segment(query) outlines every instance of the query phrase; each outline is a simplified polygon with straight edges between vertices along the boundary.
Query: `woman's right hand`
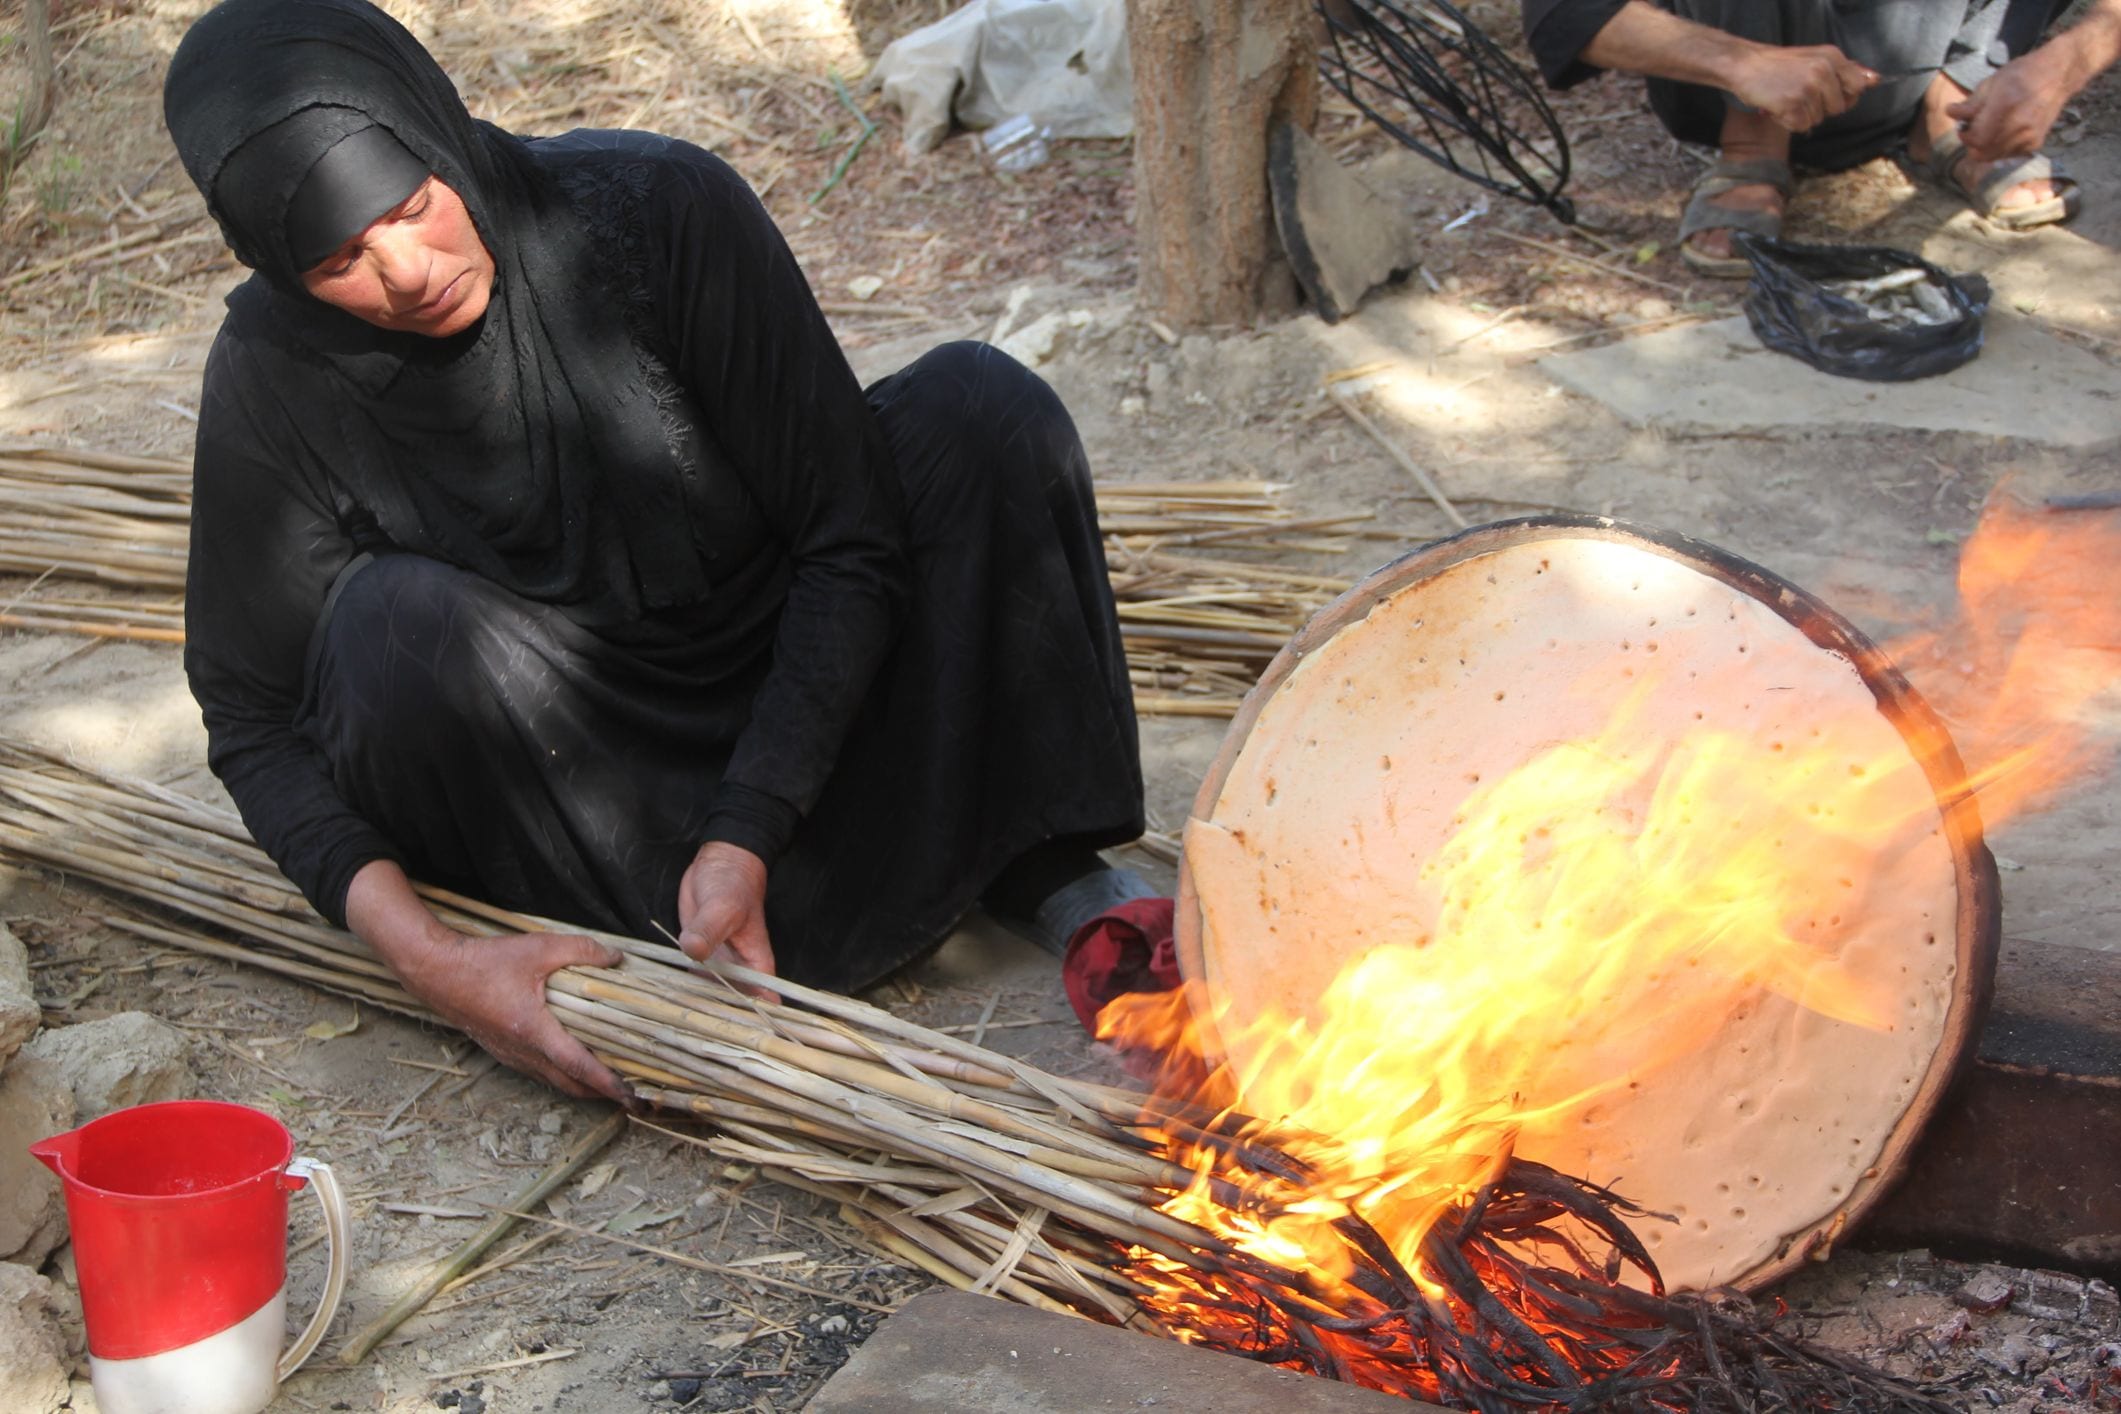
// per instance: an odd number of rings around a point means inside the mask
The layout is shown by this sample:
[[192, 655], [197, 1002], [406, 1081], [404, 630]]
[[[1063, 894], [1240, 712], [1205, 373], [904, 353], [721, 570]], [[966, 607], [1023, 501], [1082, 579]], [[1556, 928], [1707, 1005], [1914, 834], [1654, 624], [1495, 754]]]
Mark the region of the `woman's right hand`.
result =
[[422, 902], [396, 862], [378, 858], [357, 871], [347, 892], [345, 913], [349, 927], [370, 946], [413, 995], [503, 1063], [571, 1095], [586, 1098], [600, 1096], [631, 1106], [632, 1097], [621, 1080], [560, 1026], [545, 1000], [546, 978], [568, 966], [616, 966], [622, 958], [618, 950], [578, 935], [535, 933], [474, 938], [449, 930]]
[[618, 950], [578, 935], [532, 933], [484, 937], [449, 934], [392, 963], [405, 987], [449, 1024], [464, 1032], [501, 1063], [579, 1098], [601, 1097], [630, 1105], [633, 1099], [621, 1079], [560, 1025], [545, 999], [546, 979], [555, 971], [572, 966], [611, 967], [622, 961]]
[[[729, 960], [771, 976], [777, 969], [765, 918], [767, 875], [765, 863], [748, 849], [726, 842], [710, 842], [702, 846], [680, 882], [678, 905], [680, 932], [677, 940], [682, 952], [697, 961]], [[740, 990], [769, 1003], [780, 1001], [779, 995], [764, 986], [740, 985]]]

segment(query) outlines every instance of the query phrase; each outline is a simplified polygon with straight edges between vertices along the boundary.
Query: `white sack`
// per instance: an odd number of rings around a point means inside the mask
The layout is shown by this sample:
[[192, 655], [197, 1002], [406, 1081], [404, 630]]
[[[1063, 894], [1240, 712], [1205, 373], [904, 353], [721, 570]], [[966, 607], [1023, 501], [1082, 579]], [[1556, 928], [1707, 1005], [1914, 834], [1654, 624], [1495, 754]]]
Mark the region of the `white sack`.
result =
[[958, 125], [978, 130], [1017, 114], [1028, 114], [1058, 137], [1121, 137], [1131, 134], [1131, 79], [1123, 0], [972, 0], [946, 18], [894, 41], [880, 57], [871, 77], [905, 116], [905, 148], [912, 153], [930, 151], [948, 135], [954, 117]]

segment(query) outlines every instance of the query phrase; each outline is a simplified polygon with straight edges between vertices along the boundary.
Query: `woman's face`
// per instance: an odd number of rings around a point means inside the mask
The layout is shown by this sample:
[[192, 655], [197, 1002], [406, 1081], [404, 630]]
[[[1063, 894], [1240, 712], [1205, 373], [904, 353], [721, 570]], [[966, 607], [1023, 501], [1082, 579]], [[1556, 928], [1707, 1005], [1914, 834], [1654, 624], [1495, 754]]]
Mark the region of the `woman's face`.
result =
[[495, 265], [457, 192], [432, 175], [412, 195], [322, 262], [302, 274], [302, 285], [311, 295], [382, 329], [442, 338], [467, 330], [485, 312], [495, 277]]

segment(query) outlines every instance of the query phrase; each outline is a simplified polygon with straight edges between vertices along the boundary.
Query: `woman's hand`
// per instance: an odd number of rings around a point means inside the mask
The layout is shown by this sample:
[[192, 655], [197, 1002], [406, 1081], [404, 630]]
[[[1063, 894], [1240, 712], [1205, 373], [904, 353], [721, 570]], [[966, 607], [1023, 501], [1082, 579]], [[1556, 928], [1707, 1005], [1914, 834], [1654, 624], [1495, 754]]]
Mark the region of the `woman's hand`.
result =
[[603, 1097], [631, 1106], [633, 1099], [623, 1082], [559, 1025], [545, 1000], [546, 978], [567, 966], [616, 966], [622, 954], [582, 936], [540, 933], [472, 939], [447, 928], [425, 907], [396, 863], [377, 859], [358, 870], [346, 896], [348, 926], [374, 949], [409, 992], [503, 1063], [578, 1098]]
[[555, 971], [572, 966], [615, 967], [623, 957], [617, 950], [578, 935], [536, 933], [477, 938], [457, 935], [436, 942], [398, 967], [408, 990], [504, 1064], [578, 1098], [604, 1097], [628, 1105], [632, 1099], [623, 1082], [560, 1025], [545, 1000], [546, 979]]
[[[762, 859], [740, 846], [720, 841], [704, 844], [681, 880], [678, 903], [679, 945], [687, 955], [702, 962], [721, 957], [769, 975], [777, 971], [765, 919], [767, 871]], [[764, 989], [746, 988], [765, 1000], [778, 1000], [776, 995]]]

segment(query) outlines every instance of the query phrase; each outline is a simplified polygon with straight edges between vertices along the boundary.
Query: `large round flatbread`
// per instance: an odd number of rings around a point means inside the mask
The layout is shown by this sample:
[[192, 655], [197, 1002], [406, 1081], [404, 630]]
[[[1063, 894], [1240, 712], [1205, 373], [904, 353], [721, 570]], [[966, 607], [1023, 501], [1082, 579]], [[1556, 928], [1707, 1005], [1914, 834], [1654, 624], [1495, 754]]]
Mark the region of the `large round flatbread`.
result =
[[[1744, 769], [1765, 772], [1801, 744], [1812, 774], [1789, 783], [1798, 810], [1840, 808], [1842, 796], [1820, 768], [1870, 773], [1866, 799], [1901, 817], [1881, 839], [1822, 860], [1815, 843], [1802, 868], [1819, 873], [1816, 909], [1789, 921], [1837, 996], [1860, 996], [1861, 1024], [1805, 977], [1718, 993], [1706, 1008], [1674, 978], [1651, 993], [1668, 1014], [1635, 1017], [1620, 1038], [1670, 1026], [1689, 1032], [1686, 1051], [1637, 1070], [1613, 1038], [1583, 1039], [1585, 1023], [1542, 1045], [1528, 1108], [1591, 1088], [1596, 1098], [1525, 1124], [1516, 1152], [1604, 1184], [1676, 1221], [1637, 1224], [1672, 1289], [1764, 1285], [1837, 1236], [1889, 1183], [1974, 1040], [1993, 971], [1998, 915], [1994, 871], [1948, 738], [1901, 678], [1849, 625], [1790, 584], [1708, 545], [1586, 518], [1545, 518], [1478, 529], [1393, 563], [1319, 615], [1273, 664], [1234, 725], [1187, 822], [1178, 923], [1181, 966], [1229, 1008], [1220, 1031], [1234, 1059], [1244, 1061], [1241, 1022], [1269, 1011], [1317, 1018], [1323, 989], [1346, 966], [1387, 942], [1456, 947], [1440, 923], [1433, 869], [1482, 791], [1563, 744], [1599, 740], [1619, 712], [1636, 742], [1734, 738], [1748, 746]], [[1694, 828], [1757, 844], [1782, 828], [1758, 806], [1703, 800]], [[1623, 799], [1620, 813], [1648, 815], [1648, 800]]]

